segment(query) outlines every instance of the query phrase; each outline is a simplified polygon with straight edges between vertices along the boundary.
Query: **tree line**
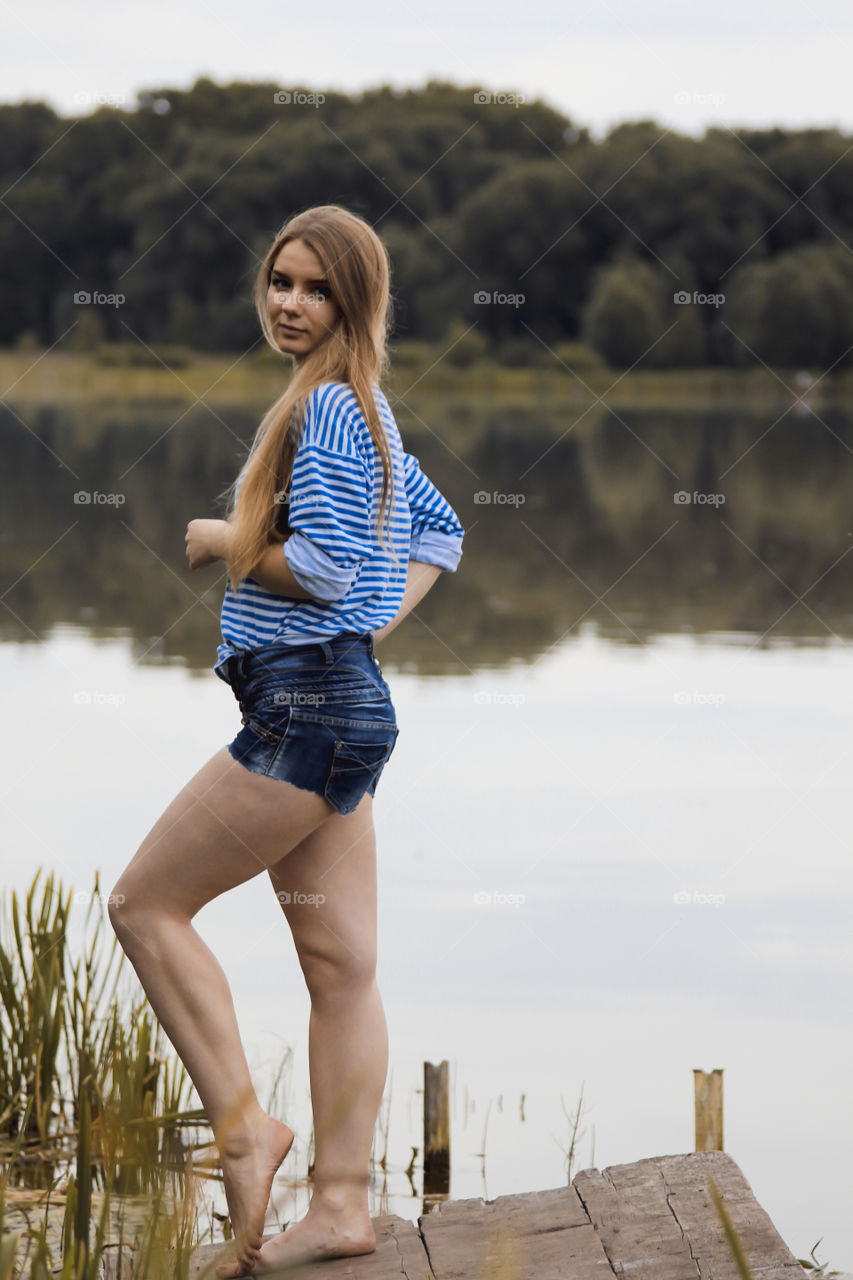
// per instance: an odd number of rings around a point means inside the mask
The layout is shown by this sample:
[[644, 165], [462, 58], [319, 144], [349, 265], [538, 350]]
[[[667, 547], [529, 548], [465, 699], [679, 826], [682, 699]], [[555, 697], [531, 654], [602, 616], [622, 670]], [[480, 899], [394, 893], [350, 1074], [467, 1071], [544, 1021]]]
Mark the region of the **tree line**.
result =
[[488, 355], [516, 362], [552, 360], [581, 342], [614, 368], [726, 366], [849, 367], [853, 359], [853, 153], [849, 137], [837, 129], [709, 129], [697, 139], [648, 121], [619, 124], [600, 140], [547, 104], [438, 81], [405, 91], [383, 86], [352, 95], [264, 83], [217, 84], [203, 77], [185, 92], [169, 88], [140, 92], [133, 108], [104, 106], [86, 116], [67, 119], [40, 101], [0, 106], [0, 286], [9, 304], [0, 313], [0, 345], [43, 347], [63, 340], [83, 350], [121, 341], [243, 352], [260, 338], [250, 298], [254, 271], [285, 218], [315, 203], [342, 203], [371, 221], [387, 245], [393, 262], [394, 340], [452, 346], [457, 364]]

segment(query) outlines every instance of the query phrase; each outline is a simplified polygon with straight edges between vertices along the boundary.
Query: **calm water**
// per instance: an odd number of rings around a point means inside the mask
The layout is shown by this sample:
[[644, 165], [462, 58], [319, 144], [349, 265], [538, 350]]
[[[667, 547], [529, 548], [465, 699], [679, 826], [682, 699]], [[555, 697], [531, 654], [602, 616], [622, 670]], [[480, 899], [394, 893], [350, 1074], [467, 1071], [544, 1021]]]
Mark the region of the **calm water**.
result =
[[[375, 807], [380, 875], [380, 981], [391, 1033], [389, 1177], [382, 1208], [414, 1219], [422, 1205], [402, 1172], [420, 1141], [422, 1061], [450, 1059], [453, 1089], [452, 1196], [497, 1195], [563, 1184], [570, 1113], [584, 1088], [585, 1124], [574, 1171], [693, 1149], [693, 1068], [724, 1068], [725, 1144], [789, 1246], [802, 1258], [822, 1235], [819, 1258], [853, 1270], [850, 1158], [851, 848], [848, 795], [853, 738], [853, 423], [839, 414], [674, 417], [633, 415], [554, 425], [533, 410], [436, 427], [454, 447], [401, 425], [407, 445], [454, 504], [468, 532], [462, 564], [377, 651], [398, 710], [401, 738], [379, 786]], [[35, 412], [3, 418], [2, 649], [7, 677], [2, 882], [24, 889], [40, 864], [77, 890], [110, 886], [171, 797], [240, 724], [232, 693], [213, 675], [222, 575], [186, 571], [183, 538], [188, 518], [220, 514], [213, 499], [234, 475], [254, 422], [138, 409], [131, 414]], [[292, 1125], [308, 1141], [307, 998], [289, 935], [265, 876], [205, 907], [195, 922], [226, 968], [259, 1088], [292, 1046]], [[274, 1195], [283, 1215], [305, 1212], [284, 1186]], [[725, 499], [674, 503], [676, 490]], [[75, 504], [79, 492], [124, 497]]]

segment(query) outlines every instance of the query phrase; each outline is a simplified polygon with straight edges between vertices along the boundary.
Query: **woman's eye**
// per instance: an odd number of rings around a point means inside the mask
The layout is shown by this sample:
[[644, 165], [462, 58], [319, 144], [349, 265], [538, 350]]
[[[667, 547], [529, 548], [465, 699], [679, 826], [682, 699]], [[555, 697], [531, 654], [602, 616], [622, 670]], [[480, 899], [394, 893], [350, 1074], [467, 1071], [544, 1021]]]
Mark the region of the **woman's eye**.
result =
[[[288, 278], [283, 278], [279, 276], [272, 276], [270, 283], [270, 287], [276, 290], [286, 289], [291, 287], [291, 283]], [[309, 298], [320, 297], [326, 301], [331, 295], [331, 289], [327, 286], [315, 286], [309, 294]]]

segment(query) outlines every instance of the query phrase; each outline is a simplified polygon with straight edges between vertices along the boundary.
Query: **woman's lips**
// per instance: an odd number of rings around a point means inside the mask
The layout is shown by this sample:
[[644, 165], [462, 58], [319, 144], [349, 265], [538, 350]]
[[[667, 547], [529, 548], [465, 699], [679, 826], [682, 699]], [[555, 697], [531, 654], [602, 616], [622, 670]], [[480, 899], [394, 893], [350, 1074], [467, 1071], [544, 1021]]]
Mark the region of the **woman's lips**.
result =
[[282, 322], [280, 325], [281, 328], [289, 332], [294, 333], [302, 333], [305, 331], [286, 324]]

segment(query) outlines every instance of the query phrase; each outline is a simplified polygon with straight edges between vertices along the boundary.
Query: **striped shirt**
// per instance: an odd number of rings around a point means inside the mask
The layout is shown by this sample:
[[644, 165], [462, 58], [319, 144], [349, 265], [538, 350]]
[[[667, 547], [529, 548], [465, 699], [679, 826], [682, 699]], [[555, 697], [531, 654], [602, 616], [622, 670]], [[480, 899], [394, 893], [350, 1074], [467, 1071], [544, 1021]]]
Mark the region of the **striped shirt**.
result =
[[403, 598], [410, 558], [455, 572], [461, 557], [464, 532], [456, 513], [421, 470], [417, 458], [404, 452], [396, 421], [381, 389], [374, 384], [375, 403], [385, 430], [392, 461], [395, 492], [386, 533], [383, 511], [383, 532], [400, 558], [397, 565], [379, 541], [376, 525], [382, 482], [382, 463], [352, 389], [347, 383], [326, 382], [315, 388], [306, 399], [301, 431], [286, 499], [290, 534], [281, 548], [293, 576], [312, 598], [286, 597], [269, 592], [249, 576], [240, 583], [236, 593], [227, 581], [221, 613], [222, 642], [216, 650], [219, 663], [238, 648], [252, 648], [271, 643], [298, 645], [348, 632], [362, 633], [377, 630], [396, 616]]

